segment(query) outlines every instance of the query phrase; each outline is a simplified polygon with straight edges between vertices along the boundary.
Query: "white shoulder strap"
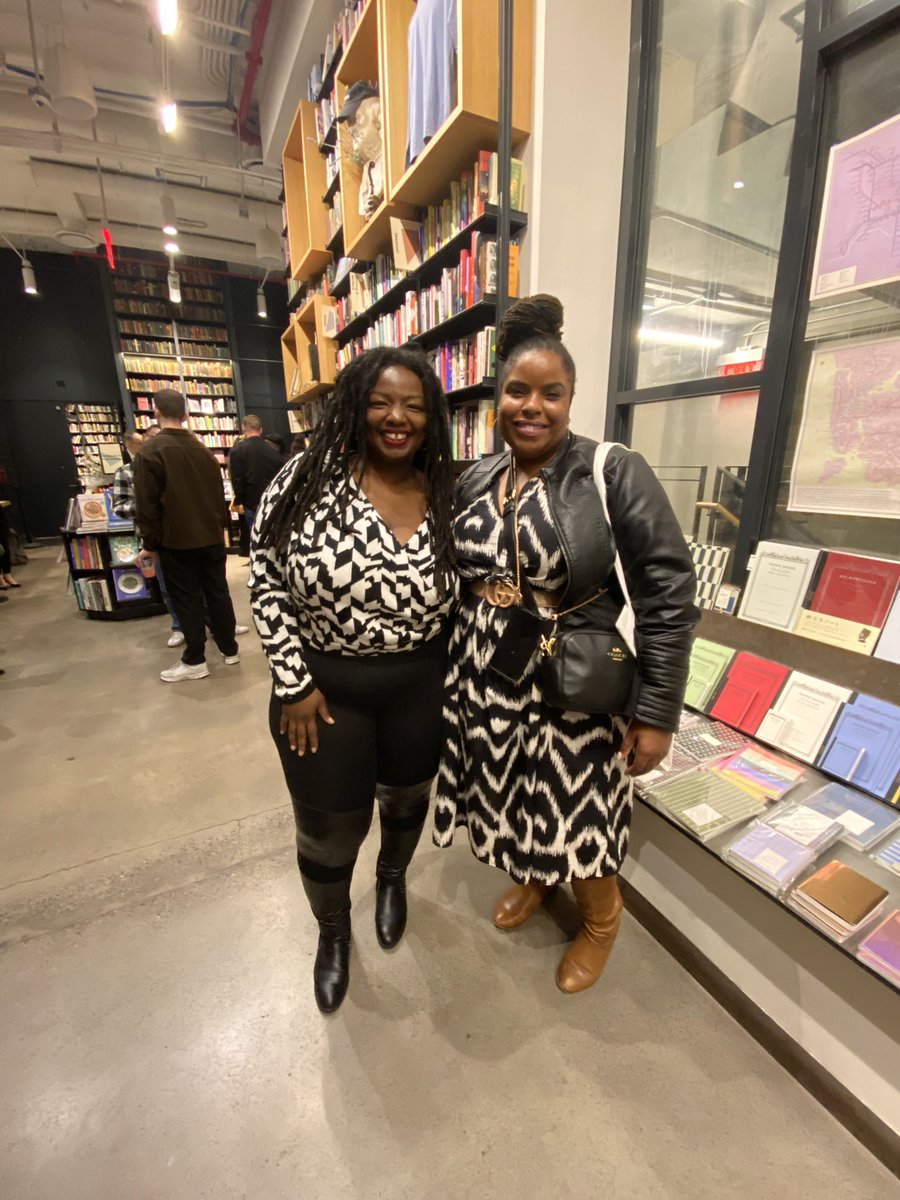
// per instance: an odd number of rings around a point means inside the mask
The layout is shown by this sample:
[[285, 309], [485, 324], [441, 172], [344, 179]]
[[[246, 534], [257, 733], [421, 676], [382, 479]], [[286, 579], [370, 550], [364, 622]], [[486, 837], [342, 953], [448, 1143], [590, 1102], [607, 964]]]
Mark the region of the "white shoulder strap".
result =
[[615, 547], [615, 571], [624, 599], [624, 605], [616, 623], [617, 630], [633, 655], [637, 656], [635, 633], [635, 616], [624, 571], [618, 549], [616, 536], [610, 519], [604, 470], [609, 453], [615, 447], [620, 447], [621, 443], [605, 442], [598, 445], [595, 455], [593, 473], [596, 486], [600, 496], [607, 524], [611, 531]]

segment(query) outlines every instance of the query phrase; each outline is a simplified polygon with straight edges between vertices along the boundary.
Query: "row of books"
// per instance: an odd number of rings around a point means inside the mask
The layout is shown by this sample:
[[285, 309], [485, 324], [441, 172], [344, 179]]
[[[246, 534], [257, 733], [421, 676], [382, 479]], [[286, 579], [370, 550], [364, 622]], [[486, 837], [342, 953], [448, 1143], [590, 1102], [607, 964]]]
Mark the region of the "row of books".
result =
[[[169, 313], [167, 305], [156, 301], [133, 298], [117, 298], [116, 303], [116, 311], [119, 315], [140, 316], [162, 318], [168, 317]], [[223, 319], [224, 310], [201, 304], [189, 306], [179, 306], [180, 315], [189, 320], [204, 322], [217, 322]]]
[[117, 410], [108, 405], [86, 404], [70, 404], [64, 409], [68, 418], [78, 420], [85, 418], [100, 420], [107, 420], [117, 415]]
[[757, 546], [738, 613], [742, 619], [793, 633], [864, 654], [900, 663], [900, 561], [770, 541], [763, 541]]
[[[117, 277], [135, 280], [149, 280], [164, 281], [167, 273], [167, 268], [160, 264], [145, 262], [121, 262], [117, 268]], [[180, 271], [182, 283], [204, 286], [215, 286], [216, 278], [211, 271], [194, 268], [184, 268]]]
[[112, 494], [110, 489], [93, 492], [86, 492], [70, 498], [68, 502], [64, 526], [66, 531], [82, 534], [87, 534], [131, 527], [131, 522], [118, 517], [112, 510]]
[[170, 344], [174, 341], [173, 328], [177, 329], [179, 338], [191, 339], [222, 344], [227, 344], [227, 337], [222, 329], [208, 326], [156, 321], [140, 321], [128, 319], [120, 319], [118, 325], [120, 334], [146, 338], [160, 338], [169, 339]]
[[332, 204], [326, 208], [326, 216], [327, 238], [329, 242], [339, 233], [343, 225], [343, 210], [341, 193], [337, 192], [334, 197]]
[[187, 410], [189, 414], [212, 414], [216, 413], [233, 414], [237, 413], [236, 402], [224, 397], [204, 397], [198, 400], [188, 401]]
[[125, 371], [129, 374], [138, 374], [143, 372], [174, 377], [183, 376], [187, 378], [208, 377], [231, 379], [232, 370], [230, 361], [212, 360], [184, 360], [172, 358], [156, 358], [124, 354], [123, 361]]
[[67, 424], [74, 442], [77, 436], [91, 433], [102, 434], [119, 431], [120, 427], [118, 422], [75, 421], [70, 418]]
[[[185, 395], [204, 396], [234, 396], [233, 382], [221, 383], [207, 381], [189, 380], [184, 383], [181, 389]], [[127, 386], [132, 393], [152, 393], [165, 387], [169, 386], [165, 380], [127, 377]], [[144, 410], [141, 401], [142, 397], [138, 396], [135, 400], [136, 406], [139, 410]], [[145, 397], [147, 405], [146, 411], [152, 409], [149, 399]]]
[[198, 432], [197, 436], [207, 448], [230, 449], [234, 443], [236, 436], [236, 432], [231, 434]]
[[486, 378], [492, 378], [496, 371], [496, 327], [490, 326], [459, 341], [445, 343], [428, 353], [428, 357], [446, 392], [452, 391], [481, 383]]
[[[150, 354], [177, 357], [175, 340], [153, 340], [149, 338], [134, 338], [122, 337], [122, 349], [135, 354]], [[178, 354], [196, 358], [229, 359], [228, 350], [221, 344], [202, 342], [181, 341], [178, 346]]]
[[351, 272], [349, 295], [336, 301], [335, 306], [337, 331], [342, 331], [350, 321], [362, 315], [377, 301], [406, 278], [406, 273], [396, 268], [391, 254], [379, 254], [371, 266], [366, 272]]
[[494, 427], [495, 417], [493, 396], [482, 399], [477, 405], [458, 406], [451, 413], [450, 422], [451, 452], [454, 459], [462, 461], [471, 460], [494, 452]]
[[291, 431], [295, 433], [311, 431], [319, 425], [324, 415], [327, 402], [327, 398], [322, 395], [314, 397], [307, 402], [291, 409], [289, 415]]
[[[464, 171], [459, 181], [450, 182], [450, 195], [440, 203], [428, 206], [419, 222], [403, 221], [402, 226], [417, 240], [422, 258], [428, 258], [485, 212], [486, 205], [498, 203], [497, 173], [498, 169], [498, 153], [481, 150], [473, 169]], [[517, 159], [511, 159], [510, 199], [512, 210], [524, 211], [523, 163]]]
[[366, 6], [372, 0], [346, 0], [341, 11], [336, 18], [326, 38], [323, 54], [319, 56], [309, 75], [307, 94], [309, 99], [314, 101], [318, 100], [324, 79], [331, 67], [335, 65], [335, 59], [348, 44]]
[[102, 569], [104, 565], [99, 540], [94, 536], [89, 535], [73, 538], [69, 543], [72, 565], [76, 569]]
[[[330, 186], [338, 174], [340, 166], [340, 162], [338, 153], [336, 149], [330, 149], [325, 156], [325, 164], [326, 186]], [[287, 223], [286, 218], [284, 223], [285, 227]]]
[[317, 106], [316, 113], [317, 136], [320, 149], [325, 145], [334, 125], [335, 118], [337, 111], [336, 93], [333, 87], [329, 93], [322, 97]]
[[240, 431], [235, 418], [225, 416], [191, 415], [188, 419], [187, 424], [190, 429], [195, 430], [229, 432], [236, 436]]
[[700, 637], [693, 644], [685, 703], [805, 762], [813, 763], [826, 773], [893, 803], [900, 802], [900, 707], [744, 652], [740, 652]]
[[85, 577], [72, 581], [79, 609], [83, 611], [114, 611], [107, 582], [104, 577]]

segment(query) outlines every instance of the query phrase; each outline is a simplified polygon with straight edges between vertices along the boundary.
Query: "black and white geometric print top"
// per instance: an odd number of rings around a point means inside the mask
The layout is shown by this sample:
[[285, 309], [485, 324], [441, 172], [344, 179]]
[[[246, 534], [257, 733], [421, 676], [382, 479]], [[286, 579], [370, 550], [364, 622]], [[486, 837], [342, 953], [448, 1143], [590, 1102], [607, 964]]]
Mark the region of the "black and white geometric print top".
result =
[[[251, 604], [255, 623], [273, 675], [276, 697], [288, 703], [312, 691], [313, 681], [304, 659], [304, 649], [366, 656], [410, 650], [438, 636], [452, 603], [452, 594], [441, 600], [436, 589], [435, 566], [427, 521], [423, 521], [406, 546], [402, 546], [356, 482], [329, 515], [340, 480], [335, 480], [306, 519], [300, 532], [292, 532], [287, 553], [252, 545], [250, 570]], [[258, 529], [286, 488], [290, 486], [298, 463], [290, 461], [273, 480], [261, 499], [254, 529]]]
[[[567, 579], [566, 563], [554, 527], [546, 488], [542, 479], [536, 477], [526, 482], [519, 493], [517, 509], [519, 540], [519, 552], [524, 574], [533, 588], [550, 591], [563, 587]], [[503, 521], [498, 502], [498, 485], [495, 479], [487, 490], [479, 496], [455, 519], [454, 534], [458, 573], [463, 580], [485, 579], [499, 572], [515, 578], [515, 560], [501, 549]]]

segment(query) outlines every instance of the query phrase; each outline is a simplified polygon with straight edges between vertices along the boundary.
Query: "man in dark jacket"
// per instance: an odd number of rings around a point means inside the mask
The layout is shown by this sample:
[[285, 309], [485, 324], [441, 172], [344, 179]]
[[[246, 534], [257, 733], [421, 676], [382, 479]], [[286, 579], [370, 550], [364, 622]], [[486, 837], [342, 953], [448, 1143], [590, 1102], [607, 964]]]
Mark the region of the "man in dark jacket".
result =
[[234, 445], [229, 457], [229, 465], [235, 504], [243, 508], [248, 531], [252, 531], [256, 513], [262, 496], [271, 481], [285, 463], [285, 457], [263, 437], [263, 426], [259, 417], [249, 414], [242, 419], [243, 440]]
[[204, 600], [213, 637], [228, 666], [239, 662], [235, 631], [235, 615], [227, 583], [224, 532], [227, 516], [220, 468], [214, 458], [194, 435], [183, 428], [185, 405], [183, 395], [172, 389], [162, 389], [154, 394], [155, 414], [162, 431], [143, 448], [134, 463], [135, 519], [142, 536], [144, 561], [161, 560], [169, 593], [185, 636], [184, 650], [181, 661], [160, 675], [165, 683], [204, 678], [209, 674], [205, 659]]

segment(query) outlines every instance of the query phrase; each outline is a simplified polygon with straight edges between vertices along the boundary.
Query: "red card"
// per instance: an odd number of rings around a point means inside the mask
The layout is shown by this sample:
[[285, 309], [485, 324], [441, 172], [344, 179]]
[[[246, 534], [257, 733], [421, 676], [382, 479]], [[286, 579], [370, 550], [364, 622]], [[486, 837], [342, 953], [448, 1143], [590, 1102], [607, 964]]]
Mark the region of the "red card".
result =
[[900, 563], [878, 560], [843, 553], [827, 552], [821, 576], [809, 608], [813, 611], [855, 622], [862, 625], [880, 628], [885, 620], [900, 579]]
[[709, 715], [749, 735], [754, 735], [778, 693], [790, 669], [785, 666], [741, 652], [733, 660], [726, 672], [724, 682]]

